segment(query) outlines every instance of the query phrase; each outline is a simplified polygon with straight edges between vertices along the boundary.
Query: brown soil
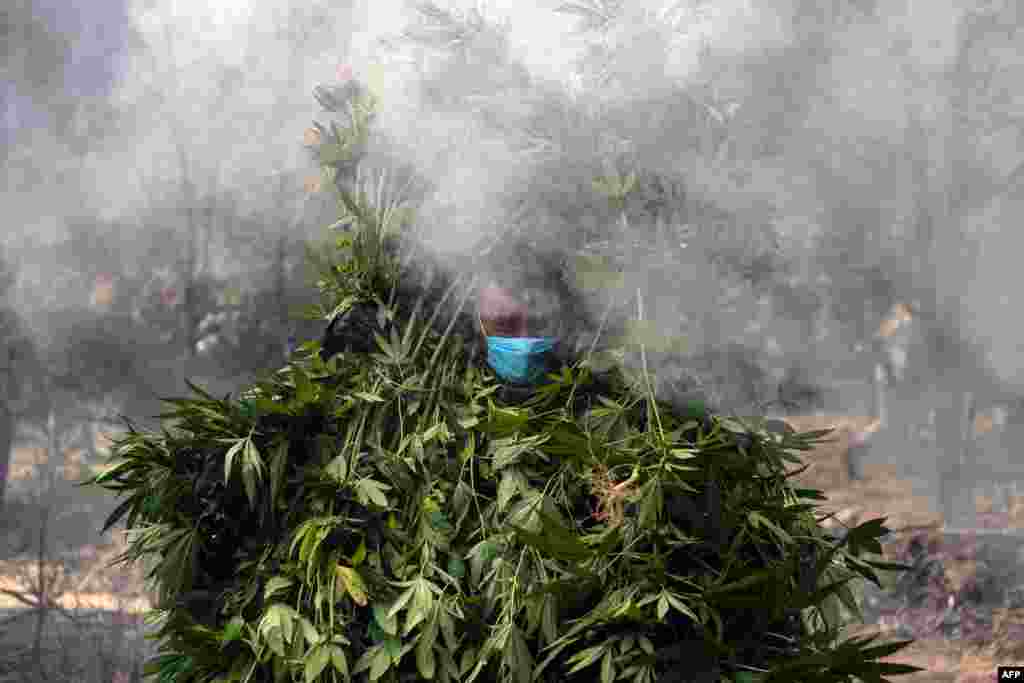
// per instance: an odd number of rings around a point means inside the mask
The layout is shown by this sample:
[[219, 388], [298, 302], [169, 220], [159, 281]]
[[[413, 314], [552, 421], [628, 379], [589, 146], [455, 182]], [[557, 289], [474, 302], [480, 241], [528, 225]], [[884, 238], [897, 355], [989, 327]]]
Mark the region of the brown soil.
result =
[[[120, 610], [131, 613], [143, 613], [152, 607], [144, 586], [144, 569], [120, 565], [110, 568], [111, 561], [126, 550], [127, 546], [123, 532], [110, 532], [104, 545], [82, 547], [78, 571], [71, 572], [65, 571], [60, 561], [46, 562], [44, 572], [48, 576], [55, 572], [59, 575], [55, 600], [60, 606], [70, 609], [74, 608]], [[38, 577], [37, 561], [28, 554], [16, 558], [0, 561], [0, 609], [12, 609], [26, 606], [24, 602], [4, 591], [26, 594], [30, 592]], [[27, 447], [13, 448], [8, 481], [15, 488], [26, 485], [45, 456], [45, 449]], [[57, 465], [57, 475], [69, 481], [78, 481], [92, 474], [86, 468], [86, 453], [80, 449], [67, 449], [62, 462]], [[102, 453], [111, 445], [110, 437], [100, 429], [95, 444], [96, 450]]]
[[[109, 566], [111, 562], [128, 548], [123, 533], [112, 534], [111, 543], [101, 546], [84, 546], [82, 551], [89, 559], [80, 560], [78, 571], [67, 571], [59, 560], [44, 563], [44, 576], [50, 578], [57, 574], [53, 599], [62, 607], [69, 609], [100, 609], [133, 613], [143, 613], [151, 608], [151, 602], [144, 585], [144, 571], [141, 567]], [[26, 606], [23, 600], [4, 591], [17, 593], [30, 600], [38, 580], [38, 561], [27, 557], [12, 560], [0, 561], [0, 609], [12, 609]]]
[[[850, 432], [865, 428], [872, 420], [867, 417], [831, 416], [785, 418], [798, 431], [832, 428], [836, 430], [830, 437], [835, 443], [824, 444], [804, 456], [811, 467], [795, 479], [799, 482], [824, 491], [828, 499], [821, 507], [823, 511], [837, 513], [836, 518], [850, 525], [876, 517], [886, 517], [888, 527], [896, 532], [897, 539], [911, 533], [939, 529], [942, 524], [941, 515], [929, 500], [915, 494], [910, 483], [897, 477], [894, 469], [883, 465], [865, 467], [864, 481], [849, 482], [846, 474], [847, 440]], [[995, 642], [980, 647], [939, 639], [921, 639], [884, 661], [910, 664], [927, 670], [914, 674], [894, 677], [892, 681], [902, 683], [978, 683], [995, 680], [996, 665], [1024, 664], [1024, 648], [1016, 643], [1000, 642], [998, 636]], [[882, 641], [896, 638], [877, 626], [865, 626], [850, 630], [851, 634], [883, 633]], [[950, 567], [947, 578], [954, 586], [969, 567]], [[1015, 618], [1006, 614], [1003, 619]]]

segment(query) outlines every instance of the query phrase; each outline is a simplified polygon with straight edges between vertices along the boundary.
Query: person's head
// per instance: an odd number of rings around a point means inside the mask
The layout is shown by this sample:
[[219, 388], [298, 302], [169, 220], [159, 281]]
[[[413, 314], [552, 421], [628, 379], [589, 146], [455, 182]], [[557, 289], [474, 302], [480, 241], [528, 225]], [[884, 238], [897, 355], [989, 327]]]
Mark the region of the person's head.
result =
[[480, 331], [487, 348], [488, 363], [503, 379], [522, 384], [534, 383], [541, 378], [548, 357], [565, 331], [565, 309], [567, 289], [560, 275], [560, 263], [522, 242], [501, 246], [490, 253], [477, 299], [477, 314]]
[[913, 317], [912, 310], [906, 303], [898, 302], [893, 306], [893, 317], [901, 322], [909, 322]]

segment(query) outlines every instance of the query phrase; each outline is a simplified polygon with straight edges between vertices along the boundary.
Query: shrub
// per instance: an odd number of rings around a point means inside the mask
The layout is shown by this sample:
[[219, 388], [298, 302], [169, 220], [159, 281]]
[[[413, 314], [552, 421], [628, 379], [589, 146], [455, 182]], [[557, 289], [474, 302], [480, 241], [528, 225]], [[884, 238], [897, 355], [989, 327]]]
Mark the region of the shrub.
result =
[[685, 421], [622, 381], [582, 417], [575, 396], [591, 374], [584, 362], [565, 370], [520, 407], [501, 406], [491, 398], [497, 387], [486, 373], [463, 361], [462, 342], [410, 324], [377, 338], [378, 352], [341, 354], [324, 363], [311, 342], [293, 362], [246, 393], [244, 402], [214, 398], [193, 385], [197, 398], [169, 400], [177, 409], [160, 417], [175, 421], [156, 435], [131, 429], [111, 450], [118, 462], [90, 481], [130, 496], [111, 514], [107, 528], [126, 515], [132, 537], [125, 561], [154, 557], [165, 654], [154, 663], [166, 680], [278, 680], [302, 673], [311, 681], [328, 671], [376, 680], [464, 680], [475, 672], [487, 680], [564, 680], [572, 674], [654, 681], [681, 667], [727, 675], [745, 671], [780, 671], [772, 680], [842, 681], [858, 671], [903, 671], [872, 660], [895, 646], [872, 650], [859, 640], [832, 647], [839, 625], [838, 599], [855, 608], [848, 582], [857, 574], [874, 580], [880, 564], [858, 558], [862, 552], [880, 553], [881, 520], [861, 524], [837, 542], [825, 535], [813, 513], [817, 491], [792, 489], [786, 467], [825, 433], [773, 434], [754, 422], [715, 417]]
[[385, 214], [336, 181], [355, 228], [340, 239], [345, 258], [317, 257], [325, 300], [318, 313], [333, 320], [352, 308], [377, 311], [376, 321], [357, 315], [374, 345], [322, 359], [319, 342], [307, 342], [285, 367], [257, 381], [237, 399], [217, 399], [192, 383], [193, 397], [172, 399], [159, 434], [130, 430], [112, 446], [113, 465], [87, 482], [128, 496], [107, 519], [106, 529], [126, 516], [131, 542], [121, 561], [151, 560], [162, 654], [146, 667], [162, 681], [518, 681], [798, 681], [805, 683], [872, 680], [917, 669], [878, 661], [907, 643], [872, 644], [872, 637], [841, 640], [843, 609], [858, 611], [851, 581], [894, 566], [862, 557], [881, 554], [882, 519], [862, 523], [837, 541], [826, 534], [814, 512], [822, 493], [792, 488], [789, 469], [828, 432], [780, 433], [757, 419], [682, 416], [654, 397], [650, 378], [613, 367], [598, 393], [590, 357], [565, 366], [519, 406], [501, 403], [492, 374], [466, 358], [471, 344], [453, 330], [459, 307], [445, 320], [443, 301], [428, 307], [393, 301], [401, 270], [388, 243]]

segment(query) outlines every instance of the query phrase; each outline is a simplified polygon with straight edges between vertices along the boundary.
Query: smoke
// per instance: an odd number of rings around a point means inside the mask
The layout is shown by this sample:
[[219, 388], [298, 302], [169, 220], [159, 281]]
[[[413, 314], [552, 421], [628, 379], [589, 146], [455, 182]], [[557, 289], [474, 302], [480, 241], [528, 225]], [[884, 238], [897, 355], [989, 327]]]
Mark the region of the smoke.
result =
[[[154, 205], [178, 206], [196, 195], [236, 192], [241, 213], [259, 211], [274, 199], [260, 189], [271, 175], [285, 176], [296, 194], [311, 166], [302, 147], [303, 131], [321, 115], [311, 95], [314, 86], [337, 84], [350, 73], [376, 93], [381, 104], [370, 151], [370, 163], [406, 162], [431, 183], [416, 224], [423, 243], [455, 269], [484, 244], [511, 233], [528, 233], [564, 255], [577, 250], [581, 233], [602, 233], [627, 271], [615, 296], [636, 311], [639, 288], [646, 321], [664, 336], [688, 330], [690, 351], [741, 343], [760, 347], [778, 366], [789, 349], [821, 382], [849, 356], [838, 331], [869, 318], [881, 278], [832, 287], [833, 301], [816, 302], [807, 292], [839, 276], [838, 238], [866, 227], [877, 239], [849, 262], [878, 267], [901, 286], [932, 289], [960, 335], [982, 347], [998, 377], [1024, 387], [1019, 361], [1021, 328], [1014, 318], [1019, 205], [1008, 192], [1019, 169], [1020, 40], [998, 22], [1015, 21], [1010, 9], [982, 11], [958, 0], [839, 3], [834, 10], [811, 0], [631, 2], [603, 30], [580, 31], [583, 18], [553, 11], [561, 2], [441, 3], [463, 33], [449, 33], [401, 0], [297, 3], [138, 1], [108, 15], [122, 34], [103, 95], [117, 123], [75, 157], [63, 138], [38, 134], [12, 158], [2, 201], [13, 226], [3, 237], [15, 252], [30, 234], [37, 243], [58, 239], [69, 216], [85, 214], [136, 226], [123, 240], [139, 249], [156, 231], [136, 220]], [[699, 215], [655, 215], [633, 205], [620, 216], [590, 185], [597, 175], [621, 181], [632, 168], [644, 184], [657, 174], [672, 178]], [[43, 247], [24, 248], [21, 307], [42, 308], [75, 289], [46, 274], [60, 271]], [[789, 258], [784, 268], [746, 279], [707, 254], [726, 243], [746, 244], [731, 256], [751, 268], [754, 254], [775, 249]], [[913, 260], [909, 248], [924, 216], [932, 222], [935, 240], [927, 260]], [[729, 215], [728, 229], [700, 241], [692, 226]], [[588, 317], [599, 318], [611, 296], [588, 293]], [[773, 306], [769, 294], [794, 284], [801, 292]], [[212, 261], [226, 268], [236, 257], [222, 248]], [[835, 304], [840, 320], [827, 319], [821, 304]], [[404, 30], [424, 39], [415, 44], [400, 39]], [[839, 409], [856, 403], [844, 395]]]
[[962, 293], [964, 324], [973, 341], [987, 347], [989, 361], [1002, 379], [1018, 387], [1024, 387], [1024, 369], [1020, 361], [1024, 348], [1024, 330], [1012, 312], [1020, 306], [1018, 289], [1010, 285], [1018, 277], [1022, 244], [1017, 226], [1024, 211], [1024, 205], [1019, 199], [1001, 198], [989, 203], [978, 213], [969, 217], [969, 234], [977, 250], [972, 275]]

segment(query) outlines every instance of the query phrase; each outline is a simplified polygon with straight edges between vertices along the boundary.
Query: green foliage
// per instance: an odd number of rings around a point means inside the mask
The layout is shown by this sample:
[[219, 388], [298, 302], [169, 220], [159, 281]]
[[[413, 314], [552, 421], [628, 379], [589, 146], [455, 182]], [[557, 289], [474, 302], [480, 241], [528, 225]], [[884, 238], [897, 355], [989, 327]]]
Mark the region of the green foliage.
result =
[[[108, 518], [106, 529], [124, 518], [133, 536], [122, 561], [152, 560], [162, 653], [146, 669], [159, 680], [177, 683], [275, 681], [586, 681], [652, 683], [691, 670], [700, 680], [823, 683], [884, 678], [916, 669], [878, 661], [906, 644], [871, 645], [871, 639], [840, 639], [847, 612], [857, 613], [854, 580], [878, 582], [877, 571], [899, 568], [870, 558], [881, 553], [882, 519], [860, 524], [839, 541], [825, 534], [815, 513], [819, 492], [791, 487], [792, 466], [828, 432], [773, 434], [761, 420], [681, 415], [655, 398], [650, 377], [628, 377], [612, 365], [603, 395], [594, 390], [592, 362], [565, 367], [519, 406], [502, 405], [492, 374], [468, 362], [464, 339], [385, 303], [398, 271], [393, 252], [385, 248], [381, 203], [339, 179], [343, 208], [353, 216], [351, 233], [312, 258], [320, 268], [325, 318], [359, 301], [377, 301], [384, 333], [376, 337], [377, 353], [343, 353], [323, 362], [316, 343], [304, 344], [285, 367], [258, 380], [236, 400], [215, 398], [191, 383], [195, 397], [173, 399], [160, 433], [130, 431], [112, 446], [113, 465], [86, 482], [128, 496]], [[647, 332], [639, 327], [632, 338], [646, 359]]]
[[[268, 680], [269, 675], [317, 680], [531, 680], [591, 679], [599, 668], [602, 680], [657, 680], [679, 642], [697, 644], [707, 667], [721, 667], [722, 676], [759, 668], [776, 672], [760, 680], [843, 681], [852, 673], [896, 674], [906, 669], [876, 662], [883, 651], [855, 639], [830, 648], [839, 631], [838, 602], [856, 610], [849, 582], [858, 575], [874, 581], [881, 565], [860, 555], [879, 552], [880, 519], [860, 525], [837, 544], [823, 535], [813, 515], [814, 492], [791, 489], [785, 467], [825, 434], [770, 435], [758, 425], [727, 419], [681, 420], [640, 394], [600, 397], [599, 405], [580, 417], [572, 398], [589, 380], [586, 367], [567, 368], [525, 405], [510, 409], [494, 403], [492, 379], [464, 362], [460, 345], [427, 330], [426, 354], [411, 360], [382, 338], [380, 354], [356, 354], [324, 363], [314, 354], [299, 359], [246, 393], [247, 408], [192, 387], [199, 398], [171, 400], [177, 435], [129, 433], [113, 447], [116, 463], [91, 481], [130, 496], [108, 519], [108, 528], [125, 515], [135, 535], [125, 560], [155, 556], [163, 627], [158, 635], [167, 650], [150, 668], [165, 680]], [[785, 615], [800, 609], [802, 626], [787, 635]], [[661, 429], [648, 428], [647, 412], [658, 411]], [[739, 644], [753, 632], [758, 654]], [[219, 608], [204, 609], [204, 597]]]
[[[125, 515], [135, 535], [126, 559], [155, 557], [165, 653], [153, 666], [165, 680], [269, 680], [270, 674], [314, 680], [594, 680], [658, 680], [681, 642], [724, 676], [751, 670], [773, 670], [767, 681], [846, 681], [851, 673], [897, 674], [906, 669], [875, 661], [889, 651], [856, 639], [833, 645], [839, 631], [839, 604], [856, 611], [850, 580], [859, 576], [877, 581], [875, 571], [886, 566], [861, 556], [880, 553], [881, 519], [862, 524], [837, 543], [823, 534], [813, 513], [816, 492], [795, 490], [788, 483], [787, 468], [825, 433], [771, 435], [756, 423], [721, 418], [683, 421], [641, 395], [607, 396], [582, 417], [573, 408], [573, 395], [588, 383], [588, 369], [568, 368], [524, 405], [513, 408], [494, 403], [492, 379], [464, 363], [459, 345], [430, 333], [427, 351], [441, 360], [382, 362], [386, 351], [322, 361], [314, 353], [291, 364], [247, 393], [250, 415], [229, 399], [218, 401], [193, 385], [199, 398], [173, 400], [177, 435], [129, 433], [113, 447], [116, 462], [92, 482], [131, 496], [108, 520], [108, 527]], [[646, 428], [649, 409], [658, 410], [661, 429]], [[203, 596], [217, 607], [204, 612]]]

